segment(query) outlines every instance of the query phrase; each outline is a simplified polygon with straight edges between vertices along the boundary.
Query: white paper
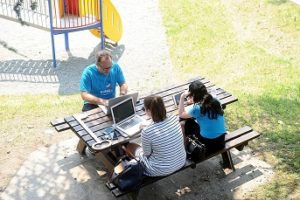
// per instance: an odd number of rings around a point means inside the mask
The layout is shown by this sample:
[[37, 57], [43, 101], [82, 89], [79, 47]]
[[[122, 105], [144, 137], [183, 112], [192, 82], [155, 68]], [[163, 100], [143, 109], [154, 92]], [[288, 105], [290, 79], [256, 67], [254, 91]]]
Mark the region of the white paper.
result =
[[98, 105], [105, 114], [107, 114], [107, 110], [108, 111], [106, 106], [102, 105]]

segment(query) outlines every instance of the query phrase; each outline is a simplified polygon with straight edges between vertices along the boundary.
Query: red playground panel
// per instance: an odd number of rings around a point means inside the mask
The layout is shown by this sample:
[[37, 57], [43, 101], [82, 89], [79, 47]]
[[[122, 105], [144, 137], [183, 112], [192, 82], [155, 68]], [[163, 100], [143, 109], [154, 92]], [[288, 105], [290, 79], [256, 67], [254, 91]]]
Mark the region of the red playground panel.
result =
[[79, 5], [78, 0], [65, 0], [66, 2], [66, 7], [65, 14], [70, 14], [79, 16]]

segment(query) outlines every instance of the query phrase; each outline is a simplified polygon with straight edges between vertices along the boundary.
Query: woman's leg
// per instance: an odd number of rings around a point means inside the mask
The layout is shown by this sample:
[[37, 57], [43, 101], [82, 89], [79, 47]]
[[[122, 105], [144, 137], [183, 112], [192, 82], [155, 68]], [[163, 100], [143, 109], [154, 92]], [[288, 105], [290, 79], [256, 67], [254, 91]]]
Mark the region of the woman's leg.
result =
[[201, 142], [206, 145], [206, 155], [209, 155], [223, 148], [224, 148], [225, 144], [225, 134], [222, 135], [216, 138], [212, 139], [205, 138], [200, 135], [199, 140]]
[[188, 142], [187, 137], [188, 136], [194, 136], [198, 137], [198, 136], [200, 132], [200, 128], [198, 124], [193, 118], [188, 118], [190, 119], [180, 119], [180, 123], [182, 131], [184, 138], [185, 144], [186, 146]]

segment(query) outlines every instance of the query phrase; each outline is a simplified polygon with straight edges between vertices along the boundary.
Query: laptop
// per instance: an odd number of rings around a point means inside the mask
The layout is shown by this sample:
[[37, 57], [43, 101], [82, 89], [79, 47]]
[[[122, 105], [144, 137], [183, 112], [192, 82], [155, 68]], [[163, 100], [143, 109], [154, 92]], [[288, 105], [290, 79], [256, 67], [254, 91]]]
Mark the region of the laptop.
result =
[[136, 93], [133, 93], [121, 96], [114, 98], [108, 100], [108, 106], [100, 105], [98, 105], [106, 115], [112, 114], [111, 113], [111, 107], [122, 101], [131, 97], [133, 98], [134, 105], [136, 105], [136, 103], [138, 99], [138, 92], [134, 92]]
[[113, 122], [115, 126], [115, 127], [119, 132], [124, 133], [130, 137], [140, 132], [140, 126], [141, 124], [146, 122], [146, 120], [136, 114], [136, 113], [134, 104], [132, 96], [116, 104], [111, 107], [111, 111]]

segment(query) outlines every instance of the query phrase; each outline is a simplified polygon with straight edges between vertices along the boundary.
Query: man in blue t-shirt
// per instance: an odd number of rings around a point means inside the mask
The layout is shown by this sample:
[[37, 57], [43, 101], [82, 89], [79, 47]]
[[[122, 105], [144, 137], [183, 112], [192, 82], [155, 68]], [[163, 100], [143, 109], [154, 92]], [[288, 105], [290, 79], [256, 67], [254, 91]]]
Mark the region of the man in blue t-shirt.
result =
[[107, 106], [108, 99], [115, 97], [116, 93], [116, 86], [118, 85], [120, 88], [120, 95], [125, 95], [128, 90], [128, 85], [126, 84], [124, 76], [122, 70], [118, 64], [112, 61], [111, 53], [105, 50], [102, 50], [97, 53], [96, 63], [90, 65], [85, 68], [82, 74], [80, 81], [80, 86], [81, 96], [84, 101], [84, 105], [83, 106], [82, 111], [87, 111], [98, 107], [98, 105], [103, 105]]

